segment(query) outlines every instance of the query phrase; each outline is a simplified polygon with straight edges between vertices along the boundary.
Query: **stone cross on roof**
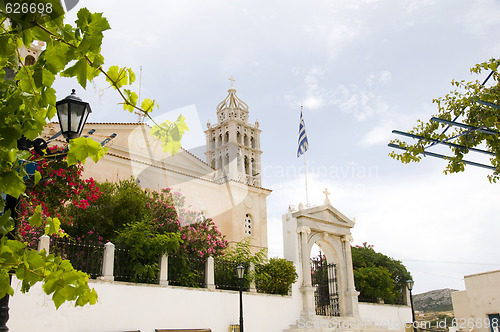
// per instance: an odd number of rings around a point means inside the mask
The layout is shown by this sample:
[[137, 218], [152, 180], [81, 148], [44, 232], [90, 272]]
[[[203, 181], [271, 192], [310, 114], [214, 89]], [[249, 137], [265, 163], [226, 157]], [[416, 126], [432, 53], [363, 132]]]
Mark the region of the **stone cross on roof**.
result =
[[235, 80], [232, 75], [229, 79], [231, 82], [231, 89], [235, 88], [233, 86], [233, 82], [234, 84]]
[[324, 188], [326, 189], [322, 192], [324, 193], [326, 198], [325, 199], [324, 204], [327, 205], [331, 205], [331, 203], [328, 196], [331, 193], [329, 193], [327, 188]]

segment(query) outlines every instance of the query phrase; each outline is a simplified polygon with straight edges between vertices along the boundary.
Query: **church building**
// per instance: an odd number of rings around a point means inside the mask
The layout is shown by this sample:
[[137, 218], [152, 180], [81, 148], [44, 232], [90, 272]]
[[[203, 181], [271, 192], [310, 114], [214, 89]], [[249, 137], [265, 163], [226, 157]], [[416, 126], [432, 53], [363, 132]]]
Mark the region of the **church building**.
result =
[[[144, 123], [87, 123], [83, 131], [84, 133], [94, 129], [93, 138], [99, 142], [116, 132], [117, 136], [107, 144], [108, 152], [97, 164], [89, 160], [85, 163], [83, 176], [87, 178], [91, 177], [98, 181], [116, 181], [134, 178], [143, 189], [158, 190], [170, 188], [181, 193], [186, 199], [186, 209], [202, 212], [205, 216], [212, 219], [229, 242], [238, 241], [248, 237], [256, 252], [262, 247], [267, 247], [267, 217], [266, 198], [272, 191], [261, 187], [261, 168], [260, 131], [258, 121], [254, 124], [249, 123], [249, 106], [236, 95], [236, 90], [231, 87], [226, 98], [216, 107], [217, 121], [214, 125], [207, 123], [206, 138], [206, 163], [188, 151], [181, 148], [178, 153], [173, 156], [164, 152], [159, 141], [149, 134], [151, 127]], [[59, 123], [51, 123], [45, 128], [44, 137], [49, 138], [59, 130]], [[62, 140], [56, 144], [64, 144]]]

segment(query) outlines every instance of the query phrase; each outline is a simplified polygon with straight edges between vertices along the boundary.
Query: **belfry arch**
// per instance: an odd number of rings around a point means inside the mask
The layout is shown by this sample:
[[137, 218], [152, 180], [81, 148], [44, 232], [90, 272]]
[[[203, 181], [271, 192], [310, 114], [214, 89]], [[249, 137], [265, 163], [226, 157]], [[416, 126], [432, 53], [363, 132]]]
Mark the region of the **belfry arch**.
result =
[[[284, 246], [285, 258], [294, 262], [297, 268], [299, 276], [300, 291], [302, 295], [302, 307], [301, 316], [309, 319], [319, 316], [337, 316], [341, 318], [353, 318], [359, 316], [358, 301], [359, 292], [355, 290], [350, 241], [352, 241], [351, 230], [355, 223], [333, 207], [327, 197], [324, 204], [320, 206], [305, 208], [301, 204], [297, 210], [290, 208], [287, 214], [283, 216]], [[311, 274], [311, 251], [314, 244], [318, 244], [326, 258], [326, 264], [329, 268], [328, 272], [327, 301], [324, 296], [318, 296], [318, 283], [313, 280], [314, 270]], [[320, 311], [320, 306], [328, 305], [326, 309]]]

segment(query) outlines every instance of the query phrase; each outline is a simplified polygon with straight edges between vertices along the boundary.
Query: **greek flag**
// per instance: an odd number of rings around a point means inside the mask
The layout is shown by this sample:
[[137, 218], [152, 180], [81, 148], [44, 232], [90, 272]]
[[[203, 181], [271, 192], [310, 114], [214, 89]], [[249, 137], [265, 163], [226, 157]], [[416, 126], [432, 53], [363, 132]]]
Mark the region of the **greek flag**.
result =
[[298, 157], [307, 151], [308, 147], [308, 141], [305, 128], [305, 124], [303, 118], [302, 111], [301, 109], [299, 128], [298, 148], [297, 153], [297, 157]]

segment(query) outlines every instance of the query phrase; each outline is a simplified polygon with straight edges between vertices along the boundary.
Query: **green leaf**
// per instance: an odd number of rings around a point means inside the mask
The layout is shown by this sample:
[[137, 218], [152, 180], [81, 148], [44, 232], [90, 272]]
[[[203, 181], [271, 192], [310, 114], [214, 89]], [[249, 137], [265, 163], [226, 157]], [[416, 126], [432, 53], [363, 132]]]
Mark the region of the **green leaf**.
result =
[[61, 223], [59, 219], [58, 218], [54, 218], [48, 217], [47, 219], [47, 223], [45, 227], [45, 233], [43, 234], [48, 235], [59, 234], [60, 232], [60, 227]]
[[12, 170], [0, 174], [0, 192], [4, 192], [7, 194], [17, 198], [25, 191], [26, 187], [22, 178], [18, 172]]
[[87, 68], [88, 70], [88, 65], [86, 60], [85, 59], [81, 59], [78, 61], [72, 66], [62, 72], [61, 71], [61, 76], [64, 77], [76, 77], [80, 85], [84, 88], [86, 88], [86, 84], [88, 73]]
[[124, 92], [126, 97], [128, 101], [131, 105], [124, 103], [124, 110], [127, 110], [132, 113], [135, 109], [133, 106], [136, 106], [138, 99], [138, 97], [136, 93], [128, 89], [124, 89]]
[[10, 277], [8, 271], [4, 269], [0, 270], [0, 297], [2, 298], [7, 294], [11, 296], [15, 295], [14, 294], [14, 290], [10, 285]]
[[106, 79], [110, 84], [116, 88], [119, 88], [127, 84], [128, 81], [126, 68], [120, 68], [117, 66], [111, 66], [108, 71]]
[[63, 70], [66, 66], [73, 58], [73, 52], [71, 48], [67, 45], [59, 42], [55, 42], [50, 45], [52, 47], [47, 47], [45, 51], [40, 55], [39, 61], [44, 60], [45, 62], [45, 68], [55, 74]]
[[34, 184], [37, 185], [41, 179], [42, 177], [40, 172], [39, 171], [35, 171], [34, 178]]
[[131, 68], [126, 69], [128, 70], [129, 78], [129, 85], [131, 85], [134, 81], [135, 83], [136, 76], [134, 72], [133, 72]]
[[29, 218], [29, 222], [31, 226], [37, 227], [42, 225], [41, 206], [42, 205], [37, 205], [35, 209], [34, 214]]
[[36, 65], [34, 70], [33, 77], [35, 83], [37, 87], [41, 87], [45, 86], [50, 87], [53, 83], [55, 79], [55, 75], [49, 70], [38, 65]]
[[70, 140], [69, 147], [69, 151], [66, 160], [69, 165], [73, 165], [79, 162], [85, 163], [87, 157], [92, 157], [93, 161], [96, 162], [106, 153], [107, 149], [103, 147], [97, 142], [90, 138], [82, 137]]
[[141, 107], [144, 111], [148, 113], [152, 111], [155, 105], [155, 101], [147, 98], [142, 102]]
[[11, 211], [9, 210], [5, 212], [0, 216], [0, 233], [2, 236], [7, 234], [14, 229], [15, 222], [11, 216]]

